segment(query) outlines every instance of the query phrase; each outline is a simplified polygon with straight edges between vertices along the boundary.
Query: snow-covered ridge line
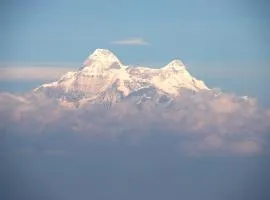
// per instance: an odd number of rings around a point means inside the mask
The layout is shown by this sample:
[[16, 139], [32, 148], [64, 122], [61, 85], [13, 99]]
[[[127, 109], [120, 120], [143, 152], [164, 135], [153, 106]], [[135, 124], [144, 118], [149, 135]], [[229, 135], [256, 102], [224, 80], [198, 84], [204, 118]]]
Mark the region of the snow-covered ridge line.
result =
[[96, 49], [85, 61], [82, 67], [74, 72], [69, 72], [64, 75], [57, 81], [47, 84], [42, 85], [34, 90], [34, 92], [39, 92], [43, 93], [47, 96], [56, 97], [59, 99], [66, 99], [68, 95], [74, 102], [77, 98], [78, 101], [83, 97], [78, 98], [75, 96], [79, 94], [87, 98], [97, 97], [99, 96], [108, 90], [113, 86], [114, 87], [125, 96], [127, 96], [131, 93], [136, 91], [140, 88], [148, 87], [152, 87], [169, 95], [178, 96], [182, 88], [188, 89], [196, 92], [200, 90], [209, 90], [209, 88], [205, 85], [203, 81], [198, 80], [189, 73], [181, 60], [175, 59], [165, 66], [159, 69], [139, 66], [125, 65], [118, 59], [116, 55], [109, 50], [105, 49]]

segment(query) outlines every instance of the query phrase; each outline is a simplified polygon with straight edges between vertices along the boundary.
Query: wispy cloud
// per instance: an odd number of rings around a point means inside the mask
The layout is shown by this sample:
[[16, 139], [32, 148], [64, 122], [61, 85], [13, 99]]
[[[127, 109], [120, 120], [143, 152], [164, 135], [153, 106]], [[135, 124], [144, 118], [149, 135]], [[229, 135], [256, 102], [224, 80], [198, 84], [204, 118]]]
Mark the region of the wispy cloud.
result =
[[149, 43], [145, 40], [143, 38], [137, 37], [131, 37], [133, 38], [128, 38], [120, 40], [112, 41], [111, 44], [122, 45], [136, 45], [140, 46], [149, 45]]
[[16, 66], [14, 67], [4, 67], [0, 68], [0, 79], [5, 81], [10, 80], [14, 81], [17, 80], [45, 80], [43, 81], [50, 80], [54, 80], [60, 77], [64, 74], [69, 71], [74, 71], [75, 68], [71, 67], [55, 66], [36, 66], [22, 67]]

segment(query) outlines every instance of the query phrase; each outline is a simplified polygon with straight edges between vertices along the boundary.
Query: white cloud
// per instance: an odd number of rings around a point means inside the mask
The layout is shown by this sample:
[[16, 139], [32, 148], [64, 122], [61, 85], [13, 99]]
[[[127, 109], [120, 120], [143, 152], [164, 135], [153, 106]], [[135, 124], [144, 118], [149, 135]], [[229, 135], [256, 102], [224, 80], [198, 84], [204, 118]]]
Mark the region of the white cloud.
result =
[[120, 45], [136, 45], [140, 46], [149, 45], [149, 43], [142, 38], [136, 37], [131, 37], [133, 38], [128, 38], [121, 40], [112, 41], [111, 43], [113, 44]]
[[28, 67], [4, 67], [0, 68], [0, 80], [15, 80], [13, 81], [20, 80], [45, 80], [43, 81], [49, 80], [53, 80], [57, 79], [67, 72], [70, 71], [74, 71], [74, 68], [68, 67], [54, 66], [56, 67], [50, 66], [32, 66]]
[[205, 93], [189, 96], [182, 95], [179, 99], [174, 99], [179, 109], [174, 109], [159, 113], [158, 109], [149, 110], [151, 106], [150, 104], [145, 105], [140, 111], [130, 102], [119, 103], [108, 112], [102, 107], [93, 104], [77, 109], [68, 109], [60, 106], [42, 96], [38, 96], [22, 97], [5, 93], [0, 95], [0, 130], [9, 130], [8, 134], [29, 135], [40, 135], [41, 139], [47, 135], [65, 133], [67, 136], [74, 133], [74, 136], [92, 141], [96, 141], [97, 138], [113, 141], [121, 140], [122, 137], [126, 137], [130, 142], [135, 141], [137, 146], [151, 140], [151, 135], [160, 135], [164, 139], [171, 137], [175, 137], [173, 145], [179, 145], [180, 153], [191, 155], [221, 154], [244, 155], [250, 155], [264, 152], [269, 150], [269, 145], [267, 140], [270, 128], [269, 121], [270, 119], [269, 110], [261, 109], [253, 100], [245, 101], [231, 94], [223, 94], [218, 97], [213, 97], [211, 94]]

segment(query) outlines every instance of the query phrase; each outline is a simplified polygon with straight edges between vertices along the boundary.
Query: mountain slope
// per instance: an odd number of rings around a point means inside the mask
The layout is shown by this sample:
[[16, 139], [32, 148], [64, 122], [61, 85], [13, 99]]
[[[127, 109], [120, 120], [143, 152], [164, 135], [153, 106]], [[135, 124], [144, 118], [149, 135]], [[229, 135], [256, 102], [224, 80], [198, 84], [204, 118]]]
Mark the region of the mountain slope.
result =
[[[203, 83], [205, 82], [196, 79], [188, 72], [184, 64], [179, 60], [174, 60], [164, 67], [159, 69], [155, 69], [144, 67], [134, 67], [122, 64], [122, 62], [110, 51], [106, 49], [96, 49], [84, 62], [84, 66], [74, 72], [69, 72], [64, 75], [57, 81], [47, 84], [42, 85], [34, 90], [35, 93], [40, 93], [50, 98], [54, 98], [63, 103], [68, 104], [84, 105], [88, 103], [100, 103], [112, 105], [126, 98], [130, 99], [131, 97], [140, 100], [144, 99], [155, 99], [158, 103], [160, 98], [171, 99], [180, 95], [184, 88], [196, 92], [210, 89]], [[150, 98], [146, 91], [149, 91], [150, 87], [153, 92]], [[140, 97], [138, 98], [138, 93]]]

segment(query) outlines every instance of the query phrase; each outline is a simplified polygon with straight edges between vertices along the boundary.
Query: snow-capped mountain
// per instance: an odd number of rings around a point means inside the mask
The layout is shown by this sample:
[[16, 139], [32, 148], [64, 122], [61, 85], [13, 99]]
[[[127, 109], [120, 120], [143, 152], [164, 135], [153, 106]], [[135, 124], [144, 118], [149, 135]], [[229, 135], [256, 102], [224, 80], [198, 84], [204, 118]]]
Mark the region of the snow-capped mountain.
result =
[[67, 73], [58, 80], [48, 84], [44, 84], [34, 90], [34, 92], [43, 94], [48, 97], [57, 99], [60, 103], [67, 105], [78, 105], [76, 106], [86, 105], [89, 103], [102, 103], [110, 106], [117, 102], [132, 99], [138, 104], [147, 100], [151, 100], [159, 103], [163, 102], [167, 105], [183, 92], [187, 90], [197, 93], [196, 92], [209, 89], [204, 83], [204, 82], [193, 77], [187, 70], [184, 64], [179, 60], [174, 60], [165, 66], [159, 69], [155, 69], [146, 67], [136, 67], [122, 64], [122, 62], [110, 51], [106, 49], [96, 49], [84, 62], [83, 66], [76, 71]]

